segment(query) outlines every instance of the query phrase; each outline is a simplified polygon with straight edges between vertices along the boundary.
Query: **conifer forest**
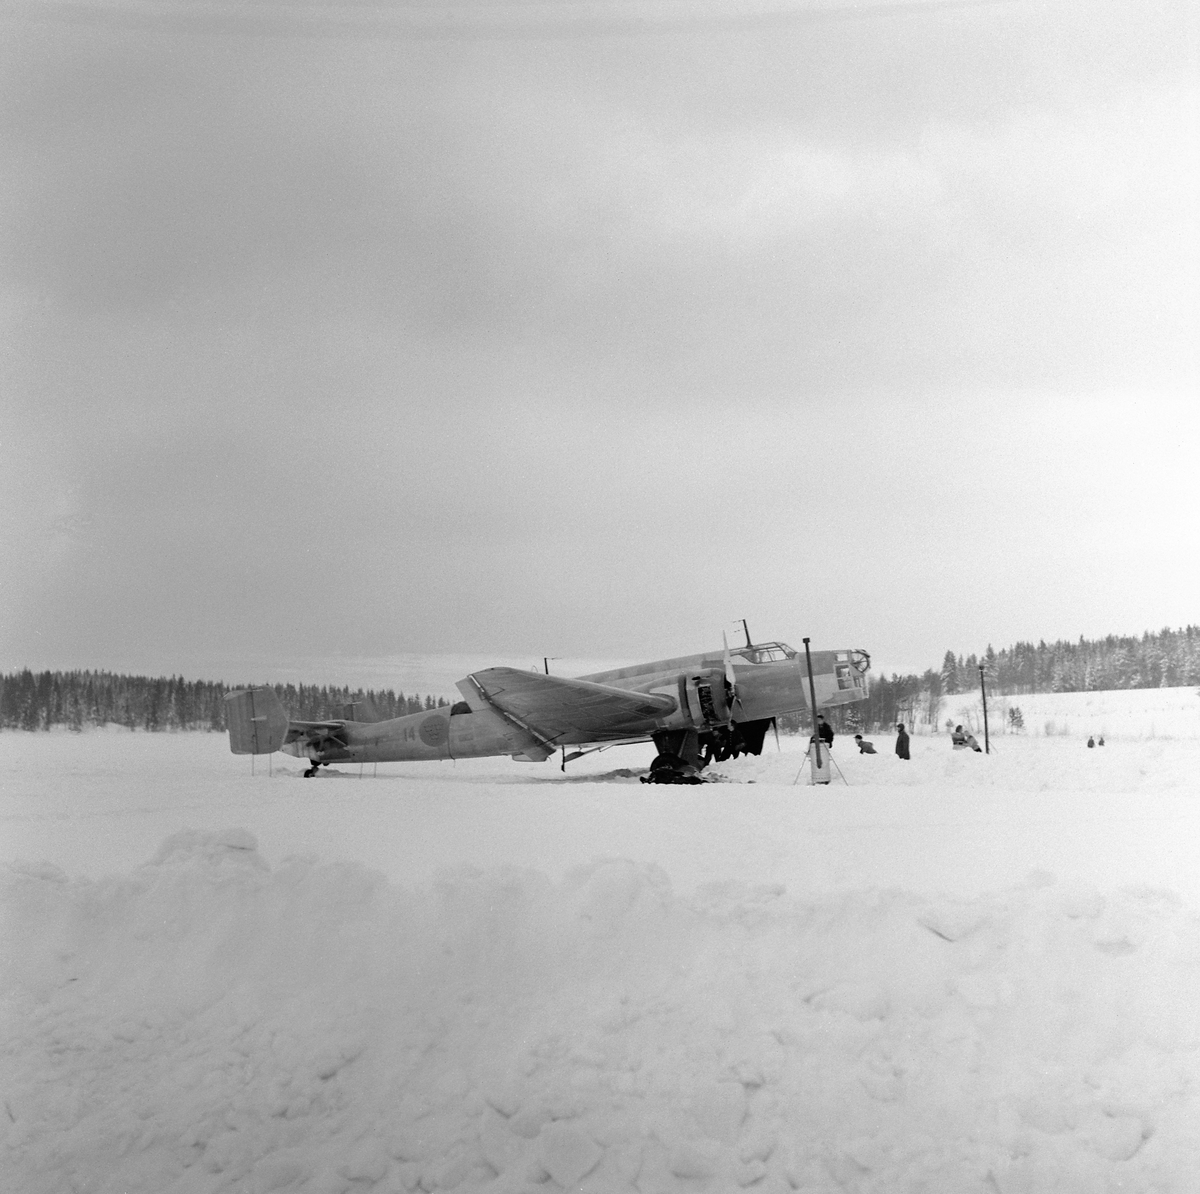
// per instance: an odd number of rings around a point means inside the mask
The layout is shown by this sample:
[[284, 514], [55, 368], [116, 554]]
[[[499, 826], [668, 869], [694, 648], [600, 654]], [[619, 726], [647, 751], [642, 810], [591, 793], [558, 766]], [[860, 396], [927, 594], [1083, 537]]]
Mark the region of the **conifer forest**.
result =
[[[90, 671], [53, 672], [21, 671], [0, 676], [0, 728], [39, 730], [60, 724], [79, 731], [86, 726], [118, 725], [145, 731], [200, 730], [224, 731], [226, 727], [224, 698], [229, 689], [222, 682], [188, 681], [181, 677], [151, 678]], [[445, 705], [446, 699], [386, 690], [356, 691], [346, 687], [284, 684], [275, 684], [274, 689], [292, 719], [313, 721], [342, 718], [364, 721], [383, 720]]]
[[[947, 650], [940, 668], [917, 674], [870, 675], [868, 700], [832, 710], [830, 719], [839, 731], [887, 732], [898, 722], [935, 721], [942, 697], [979, 689], [981, 673], [989, 693], [999, 695], [1200, 685], [1200, 625], [1186, 628], [1092, 640], [1020, 643], [996, 652], [989, 644], [983, 654], [957, 655]], [[142, 731], [225, 730], [225, 685], [220, 682], [122, 675], [99, 671], [35, 672], [26, 669], [0, 675], [0, 728], [32, 730], [114, 725]], [[277, 684], [273, 687], [290, 716], [298, 720], [348, 719], [378, 721], [443, 706], [447, 698], [333, 686]], [[781, 719], [781, 729], [801, 730], [804, 718], [794, 715]]]

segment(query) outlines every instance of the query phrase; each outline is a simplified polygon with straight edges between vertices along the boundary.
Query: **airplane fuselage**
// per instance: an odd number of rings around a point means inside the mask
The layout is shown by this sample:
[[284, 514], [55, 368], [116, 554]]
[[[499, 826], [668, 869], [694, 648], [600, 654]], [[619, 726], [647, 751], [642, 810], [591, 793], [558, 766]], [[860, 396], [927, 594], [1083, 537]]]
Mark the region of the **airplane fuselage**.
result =
[[[653, 739], [661, 750], [704, 761], [746, 751], [757, 754], [770, 719], [810, 708], [809, 659], [782, 643], [767, 643], [732, 651], [695, 654], [598, 672], [568, 680], [500, 668], [474, 673], [457, 684], [464, 699], [452, 704], [381, 722], [290, 722], [271, 689], [260, 688], [230, 694], [230, 741], [234, 753], [265, 753], [275, 749], [320, 763], [426, 761], [503, 755], [536, 761], [569, 747], [592, 747]], [[811, 684], [818, 709], [864, 699], [869, 658], [864, 651], [842, 650], [811, 653]]]

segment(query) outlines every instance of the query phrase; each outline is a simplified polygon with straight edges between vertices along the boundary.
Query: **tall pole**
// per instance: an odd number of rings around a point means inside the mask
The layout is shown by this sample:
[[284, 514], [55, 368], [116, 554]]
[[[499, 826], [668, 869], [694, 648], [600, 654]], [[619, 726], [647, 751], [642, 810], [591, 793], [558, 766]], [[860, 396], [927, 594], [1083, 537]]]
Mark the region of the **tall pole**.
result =
[[990, 753], [990, 746], [988, 730], [988, 723], [984, 669], [984, 665], [979, 663], [978, 668], [980, 677], [980, 681], [985, 735], [985, 753]]
[[810, 701], [812, 716], [812, 744], [815, 751], [815, 765], [818, 770], [822, 767], [821, 755], [821, 742], [817, 727], [817, 711], [815, 697], [815, 688], [813, 677], [809, 645], [810, 639], [806, 636], [803, 640], [805, 651], [810, 693]]

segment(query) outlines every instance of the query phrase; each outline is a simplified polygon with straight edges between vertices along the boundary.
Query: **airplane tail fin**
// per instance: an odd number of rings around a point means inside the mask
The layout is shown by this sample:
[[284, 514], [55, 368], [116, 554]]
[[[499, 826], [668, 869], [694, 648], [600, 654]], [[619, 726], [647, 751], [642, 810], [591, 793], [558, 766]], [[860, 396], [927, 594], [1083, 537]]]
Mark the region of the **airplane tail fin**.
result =
[[279, 750], [285, 741], [289, 725], [289, 719], [274, 690], [269, 687], [261, 686], [232, 692], [226, 695], [226, 717], [232, 754], [269, 754]]

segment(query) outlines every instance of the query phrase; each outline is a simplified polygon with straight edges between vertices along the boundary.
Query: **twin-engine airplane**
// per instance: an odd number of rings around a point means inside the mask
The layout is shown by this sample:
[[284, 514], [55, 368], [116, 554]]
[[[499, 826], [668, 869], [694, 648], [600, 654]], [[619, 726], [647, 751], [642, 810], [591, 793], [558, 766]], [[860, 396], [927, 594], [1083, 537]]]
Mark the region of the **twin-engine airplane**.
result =
[[507, 754], [518, 760], [543, 761], [562, 749], [564, 763], [609, 746], [652, 740], [659, 751], [650, 768], [649, 782], [695, 782], [705, 765], [745, 753], [760, 755], [767, 730], [780, 715], [865, 700], [869, 655], [863, 650], [809, 651], [800, 652], [778, 641], [630, 666], [570, 679], [500, 666], [470, 674], [456, 684], [463, 698], [455, 704], [380, 722], [346, 720], [290, 721], [273, 689], [259, 686], [230, 693], [226, 698], [231, 751], [238, 754], [268, 754], [277, 750], [311, 761], [305, 777], [327, 764], [453, 759]]

